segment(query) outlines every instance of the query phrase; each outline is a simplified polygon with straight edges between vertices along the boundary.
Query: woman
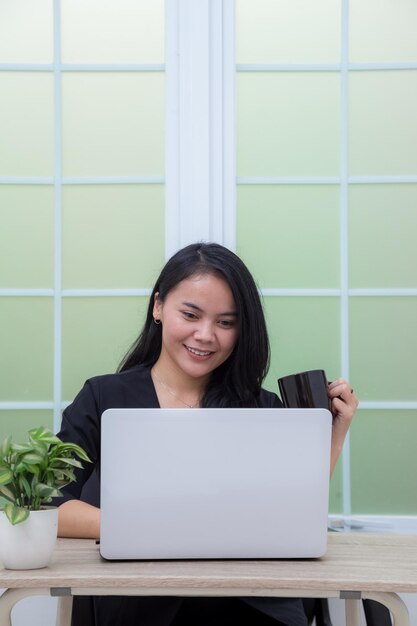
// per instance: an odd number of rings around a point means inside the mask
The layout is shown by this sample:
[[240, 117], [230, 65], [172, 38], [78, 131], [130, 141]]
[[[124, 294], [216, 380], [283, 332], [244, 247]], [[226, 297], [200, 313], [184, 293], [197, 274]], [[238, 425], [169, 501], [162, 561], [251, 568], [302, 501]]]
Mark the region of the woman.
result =
[[[123, 361], [117, 373], [89, 379], [73, 403], [64, 412], [60, 437], [80, 444], [85, 448], [98, 475], [100, 455], [100, 416], [105, 409], [113, 407], [183, 408], [204, 407], [282, 407], [277, 395], [261, 388], [269, 366], [269, 345], [263, 310], [254, 280], [243, 262], [232, 252], [219, 244], [191, 244], [176, 253], [164, 267], [153, 289], [143, 330]], [[148, 626], [223, 624], [241, 624], [302, 626], [306, 624], [301, 601], [292, 599], [172, 598], [95, 598], [84, 601], [90, 623], [100, 626]], [[59, 536], [97, 538], [100, 533], [100, 519], [98, 481], [90, 483], [89, 493], [81, 499], [81, 490], [93, 468], [89, 466], [78, 474], [78, 481], [65, 488], [64, 500], [59, 509]], [[331, 473], [334, 468], [358, 402], [346, 381], [339, 379], [328, 386], [334, 417], [332, 440]], [[82, 600], [78, 600], [73, 612], [73, 624], [87, 624], [87, 615], [79, 613]]]

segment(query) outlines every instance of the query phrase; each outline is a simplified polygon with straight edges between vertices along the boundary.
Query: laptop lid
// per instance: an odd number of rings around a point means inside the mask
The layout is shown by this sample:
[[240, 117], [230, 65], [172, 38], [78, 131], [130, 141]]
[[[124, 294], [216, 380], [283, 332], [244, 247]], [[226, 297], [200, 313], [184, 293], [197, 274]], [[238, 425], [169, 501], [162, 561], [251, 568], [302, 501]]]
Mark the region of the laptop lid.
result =
[[102, 414], [101, 443], [101, 524], [100, 553], [106, 559], [283, 558], [319, 557], [326, 551], [330, 460], [331, 413], [324, 409], [109, 409]]

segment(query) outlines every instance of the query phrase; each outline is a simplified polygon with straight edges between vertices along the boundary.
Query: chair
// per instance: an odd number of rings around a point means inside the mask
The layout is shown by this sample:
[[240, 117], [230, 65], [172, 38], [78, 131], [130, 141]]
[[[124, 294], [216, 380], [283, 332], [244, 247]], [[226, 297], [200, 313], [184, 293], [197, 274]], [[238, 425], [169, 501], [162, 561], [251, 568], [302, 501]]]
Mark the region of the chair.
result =
[[390, 612], [386, 607], [379, 603], [375, 601], [371, 600], [364, 600], [363, 603], [367, 626], [392, 626], [392, 622]]
[[304, 597], [303, 602], [304, 610], [306, 614], [308, 621], [309, 625], [313, 624], [315, 619], [315, 626], [333, 626], [331, 620], [329, 610], [328, 600], [324, 598], [323, 599], [305, 598]]

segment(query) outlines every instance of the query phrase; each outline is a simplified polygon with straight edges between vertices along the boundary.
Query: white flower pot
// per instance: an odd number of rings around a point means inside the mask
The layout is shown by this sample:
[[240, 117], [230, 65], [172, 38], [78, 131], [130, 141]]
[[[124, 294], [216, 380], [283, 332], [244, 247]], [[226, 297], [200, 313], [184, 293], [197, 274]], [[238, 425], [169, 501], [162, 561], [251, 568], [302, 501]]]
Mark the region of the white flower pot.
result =
[[57, 534], [58, 508], [50, 508], [45, 510], [31, 511], [28, 519], [21, 523], [12, 526], [2, 509], [0, 512], [0, 561], [6, 569], [35, 569], [47, 566], [51, 558], [56, 542]]

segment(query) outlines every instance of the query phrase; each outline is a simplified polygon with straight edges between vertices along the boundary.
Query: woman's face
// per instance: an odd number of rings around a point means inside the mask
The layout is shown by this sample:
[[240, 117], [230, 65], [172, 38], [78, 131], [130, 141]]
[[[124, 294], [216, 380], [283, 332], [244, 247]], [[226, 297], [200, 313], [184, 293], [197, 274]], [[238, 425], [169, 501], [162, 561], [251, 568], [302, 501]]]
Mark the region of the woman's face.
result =
[[230, 356], [236, 344], [238, 333], [238, 323], [236, 306], [230, 287], [224, 279], [216, 275], [207, 274], [193, 276], [180, 282], [176, 287], [169, 292], [163, 303], [159, 301], [156, 294], [153, 314], [155, 319], [159, 319], [162, 324], [162, 344], [161, 353], [158, 361], [161, 366], [170, 368], [194, 378], [206, 378]]

